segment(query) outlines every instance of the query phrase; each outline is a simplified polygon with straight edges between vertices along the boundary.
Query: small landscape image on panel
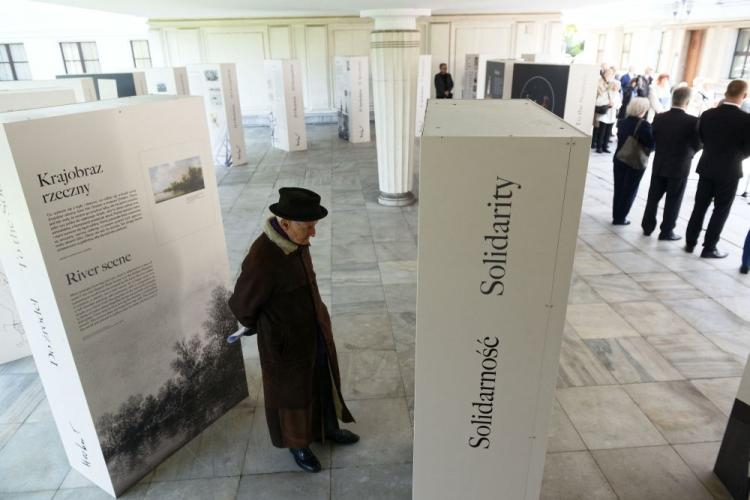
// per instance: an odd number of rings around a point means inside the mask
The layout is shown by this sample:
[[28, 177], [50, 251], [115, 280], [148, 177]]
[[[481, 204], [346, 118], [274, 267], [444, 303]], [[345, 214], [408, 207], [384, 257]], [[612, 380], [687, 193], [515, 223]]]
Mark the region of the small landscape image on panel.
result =
[[217, 70], [205, 70], [204, 73], [205, 79], [208, 81], [216, 81], [219, 79]]
[[167, 87], [166, 83], [157, 83], [156, 86], [157, 92], [167, 92]]
[[156, 204], [169, 200], [194, 192], [201, 190], [205, 188], [203, 173], [200, 157], [195, 156], [190, 158], [179, 160], [169, 163], [160, 164], [149, 168], [149, 175]]

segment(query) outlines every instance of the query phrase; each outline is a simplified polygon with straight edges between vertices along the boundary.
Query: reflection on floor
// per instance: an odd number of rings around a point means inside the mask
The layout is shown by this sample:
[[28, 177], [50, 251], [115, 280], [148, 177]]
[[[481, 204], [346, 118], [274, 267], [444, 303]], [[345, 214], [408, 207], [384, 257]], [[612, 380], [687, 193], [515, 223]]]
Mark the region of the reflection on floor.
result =
[[[638, 225], [644, 199], [638, 199], [629, 228], [610, 226], [611, 168], [609, 156], [592, 154], [550, 439], [542, 499], [598, 499], [679, 500], [729, 498], [710, 471], [750, 345], [750, 279], [738, 275], [740, 244], [750, 224], [750, 208], [738, 199], [721, 247], [732, 254], [727, 260], [712, 262], [682, 253], [680, 245], [642, 237]], [[235, 272], [282, 185], [306, 186], [319, 192], [332, 215], [321, 223], [312, 248], [319, 284], [332, 313], [346, 396], [359, 423], [350, 427], [364, 437], [354, 448], [316, 447], [325, 470], [316, 476], [299, 472], [287, 452], [272, 448], [268, 439], [263, 410], [259, 366], [253, 339], [244, 345], [252, 395], [128, 492], [125, 498], [172, 499], [410, 499], [415, 313], [417, 207], [385, 208], [377, 205], [377, 171], [374, 143], [353, 146], [336, 138], [336, 126], [308, 127], [310, 150], [288, 154], [270, 148], [267, 128], [247, 129], [250, 165], [219, 172], [220, 194], [231, 266]], [[0, 366], [0, 499], [89, 499], [110, 498], [68, 467], [31, 359]], [[696, 183], [691, 180], [678, 232], [684, 230]], [[646, 196], [646, 178], [640, 194]]]

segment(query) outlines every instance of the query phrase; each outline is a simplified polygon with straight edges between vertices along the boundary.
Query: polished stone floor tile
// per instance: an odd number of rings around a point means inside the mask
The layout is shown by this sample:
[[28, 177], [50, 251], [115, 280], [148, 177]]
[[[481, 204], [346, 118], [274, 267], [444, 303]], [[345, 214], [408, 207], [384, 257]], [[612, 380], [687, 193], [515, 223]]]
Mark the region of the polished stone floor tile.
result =
[[742, 364], [746, 363], [750, 354], [750, 325], [740, 330], [725, 332], [714, 332], [706, 333], [703, 335], [720, 349], [734, 356], [737, 361]]
[[600, 386], [558, 389], [557, 398], [581, 437], [589, 449], [605, 449], [666, 444], [664, 438], [623, 389], [618, 386]]
[[54, 490], [47, 490], [45, 491], [40, 491], [21, 493], [7, 493], [9, 494], [0, 493], [0, 500], [51, 500], [57, 492]]
[[[112, 497], [97, 486], [89, 486], [89, 487], [69, 489], [61, 489], [54, 495], [53, 500], [111, 500]], [[118, 499], [133, 500], [142, 500], [146, 498], [149, 486], [148, 484], [139, 484], [128, 489], [125, 493], [118, 497]]]
[[332, 248], [332, 265], [337, 268], [344, 266], [348, 266], [356, 264], [375, 263], [377, 259], [372, 241], [365, 241], [354, 243], [347, 243], [343, 244], [337, 240], [334, 235], [334, 242]]
[[249, 475], [243, 476], [240, 481], [239, 490], [236, 496], [237, 500], [326, 500], [330, 498], [331, 481], [330, 470], [325, 470], [313, 475], [302, 471], [282, 473]]
[[584, 341], [587, 346], [601, 362], [606, 369], [610, 371], [620, 384], [642, 382], [680, 380], [685, 378], [644, 339], [640, 337], [624, 337], [615, 339], [589, 339]]
[[746, 296], [737, 296], [733, 297], [721, 297], [716, 299], [716, 301], [745, 321], [750, 323], [750, 297]]
[[721, 440], [726, 426], [726, 418], [711, 401], [687, 381], [653, 383], [626, 385], [625, 389], [641, 409], [661, 432], [671, 444], [703, 442]]
[[331, 464], [333, 469], [382, 464], [401, 464], [411, 462], [412, 458], [412, 443], [413, 437], [412, 426], [407, 406], [403, 397], [394, 399], [375, 399], [349, 402], [349, 407], [357, 423], [340, 424], [344, 427], [360, 435], [361, 440], [357, 443], [345, 446], [332, 444], [332, 455]]
[[547, 451], [549, 453], [575, 451], [586, 449], [585, 445], [557, 400], [558, 399], [554, 399], [550, 418], [548, 434]]
[[[257, 474], [283, 472], [296, 472], [300, 471], [289, 451], [284, 448], [275, 448], [271, 443], [264, 410], [259, 409], [254, 415], [243, 468], [243, 474]], [[330, 448], [329, 444], [313, 443], [311, 448], [320, 461], [324, 469], [330, 468], [331, 458]]]
[[411, 464], [402, 464], [396, 465], [391, 464], [331, 470], [332, 482], [332, 500], [412, 500], [412, 469]]
[[23, 423], [44, 398], [44, 392], [39, 378], [37, 374], [5, 374], [0, 376], [0, 424]]
[[162, 463], [156, 470], [152, 481], [168, 481], [186, 479], [194, 479], [227, 476], [238, 476], [242, 473], [243, 465], [254, 420], [254, 409], [239, 408], [231, 410], [220, 418], [200, 434]]
[[[331, 280], [333, 285], [382, 285], [380, 271], [377, 263], [373, 263], [354, 264], [343, 266], [339, 266], [334, 270], [331, 271]], [[320, 286], [320, 279], [321, 273], [316, 271], [318, 281]]]
[[718, 303], [710, 299], [689, 299], [687, 300], [675, 300], [665, 301], [665, 304], [689, 323], [698, 330], [703, 333], [730, 331], [741, 329], [747, 325], [742, 320]]
[[738, 362], [734, 356], [720, 349], [702, 335], [696, 334], [687, 334], [676, 336], [652, 336], [647, 338], [648, 342], [683, 375], [689, 379], [725, 377], [732, 377], [741, 376], [743, 371], [743, 364]]
[[591, 234], [581, 233], [580, 238], [585, 242], [594, 250], [599, 253], [616, 252], [622, 252], [635, 251], [635, 247], [615, 234], [610, 232], [605, 233], [595, 233]]
[[615, 274], [621, 272], [620, 269], [603, 257], [597, 254], [589, 253], [577, 253], [575, 257], [573, 270], [577, 274], [583, 276], [598, 275]]
[[600, 304], [573, 304], [568, 307], [567, 318], [568, 321], [581, 338], [585, 339], [598, 338], [609, 338], [633, 336], [639, 336], [638, 332], [631, 327], [610, 305], [604, 303]]
[[636, 252], [617, 252], [601, 254], [604, 256], [622, 271], [629, 274], [633, 273], [666, 272], [668, 269], [642, 252], [634, 251]]
[[574, 274], [571, 280], [571, 284], [569, 294], [568, 303], [572, 304], [601, 303], [603, 300], [587, 282], [581, 277]]
[[714, 466], [721, 442], [717, 442], [674, 445], [674, 449], [681, 457], [692, 471], [709, 491], [717, 500], [731, 500], [732, 497], [713, 471]]
[[612, 275], [600, 275], [587, 277], [586, 280], [601, 297], [607, 302], [611, 304], [619, 302], [623, 302], [653, 300], [653, 295], [640, 286], [640, 285], [627, 275], [621, 273]]
[[379, 262], [402, 261], [417, 260], [417, 246], [415, 241], [398, 241], [396, 242], [376, 242], [374, 246], [375, 246], [376, 255]]
[[416, 312], [416, 284], [398, 284], [396, 285], [388, 285], [384, 286], [385, 296], [389, 311], [393, 313], [404, 312]]
[[383, 285], [416, 284], [417, 280], [417, 260], [411, 261], [396, 261], [380, 262], [379, 267]]
[[403, 397], [405, 393], [400, 373], [398, 354], [394, 351], [358, 350], [356, 351], [346, 351], [338, 353], [343, 395], [346, 400]]
[[336, 314], [332, 315], [332, 322], [335, 341], [338, 351], [367, 349], [374, 350], [395, 350], [393, 333], [391, 329], [391, 321], [386, 308], [368, 313], [358, 313]]
[[32, 356], [28, 356], [11, 362], [0, 364], [0, 375], [9, 374], [36, 374], [37, 370]]
[[615, 385], [617, 381], [601, 362], [587, 347], [573, 330], [566, 326], [562, 341], [558, 375], [558, 387], [574, 387], [600, 385]]
[[744, 297], [750, 302], [750, 288], [736, 279], [715, 270], [708, 270], [704, 271], [695, 271], [678, 273], [683, 279], [705, 293], [713, 298], [730, 297]]
[[0, 424], [0, 451], [10, 439], [16, 431], [17, 431], [21, 424]]
[[620, 500], [710, 500], [713, 498], [676, 452], [669, 446], [648, 447], [593, 451], [593, 455]]
[[57, 489], [64, 479], [70, 468], [56, 427], [52, 422], [23, 424], [0, 451], [0, 493], [27, 492], [31, 491]]
[[150, 484], [144, 500], [202, 500], [206, 499], [217, 500], [235, 500], [239, 484], [240, 476], [234, 477], [221, 477], [206, 479], [198, 479], [178, 481], [154, 482]]
[[385, 299], [383, 286], [379, 285], [357, 285], [343, 284], [341, 285], [333, 285], [332, 288], [333, 307], [335, 312], [337, 311], [337, 306], [346, 306], [360, 304], [365, 304], [383, 302]]
[[692, 334], [697, 333], [695, 329], [689, 325], [686, 321], [658, 301], [651, 301], [647, 302], [631, 302], [612, 304], [612, 307], [637, 331], [643, 336]]
[[739, 377], [732, 377], [728, 378], [697, 379], [690, 382], [719, 409], [724, 415], [729, 416], [733, 405], [737, 395], [741, 378]]
[[408, 350], [413, 350], [415, 345], [416, 329], [416, 312], [400, 312], [398, 313], [390, 313], [389, 316], [394, 339], [397, 351]]
[[540, 500], [617, 500], [617, 497], [589, 452], [585, 451], [557, 453], [548, 453], [546, 457]]
[[672, 300], [702, 298], [706, 295], [685, 281], [676, 274], [671, 272], [665, 273], [636, 273], [629, 275], [645, 289], [650, 292], [659, 300]]

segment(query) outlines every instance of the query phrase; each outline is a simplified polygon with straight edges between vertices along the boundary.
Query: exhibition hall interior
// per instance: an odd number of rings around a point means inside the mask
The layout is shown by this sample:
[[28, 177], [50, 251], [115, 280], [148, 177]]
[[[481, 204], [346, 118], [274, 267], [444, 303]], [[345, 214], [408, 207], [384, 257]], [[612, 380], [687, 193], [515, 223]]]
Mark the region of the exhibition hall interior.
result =
[[750, 484], [750, 0], [316, 0], [1, 0], [0, 22], [0, 500], [194, 499], [199, 500], [748, 500]]

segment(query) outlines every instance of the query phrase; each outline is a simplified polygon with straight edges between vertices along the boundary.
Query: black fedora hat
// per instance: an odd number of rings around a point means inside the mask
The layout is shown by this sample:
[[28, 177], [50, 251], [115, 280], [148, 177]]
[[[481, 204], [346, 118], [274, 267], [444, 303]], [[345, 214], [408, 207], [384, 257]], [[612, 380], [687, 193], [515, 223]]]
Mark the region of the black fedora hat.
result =
[[321, 197], [316, 193], [308, 189], [293, 187], [283, 187], [279, 189], [280, 198], [278, 202], [271, 205], [269, 208], [273, 214], [286, 220], [303, 222], [320, 220], [327, 216], [328, 212], [326, 208], [320, 205]]

